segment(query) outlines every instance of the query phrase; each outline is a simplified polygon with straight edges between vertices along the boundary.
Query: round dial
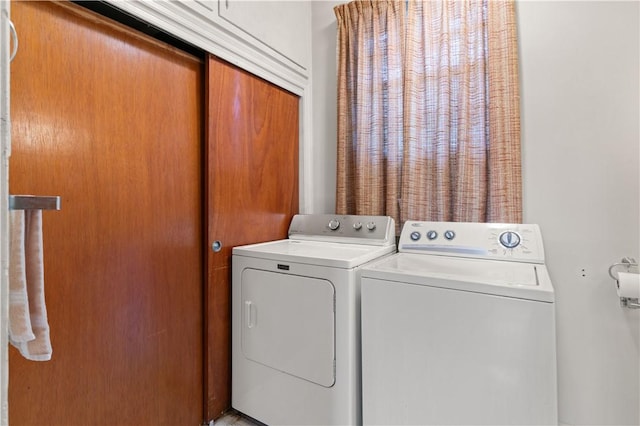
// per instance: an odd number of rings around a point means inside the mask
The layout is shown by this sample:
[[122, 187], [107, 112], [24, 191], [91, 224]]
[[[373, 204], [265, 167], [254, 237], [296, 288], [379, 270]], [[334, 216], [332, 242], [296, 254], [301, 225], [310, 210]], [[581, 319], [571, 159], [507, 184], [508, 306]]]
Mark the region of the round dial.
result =
[[375, 230], [376, 226], [376, 223], [374, 222], [368, 222], [366, 226], [368, 230], [372, 231]]
[[336, 230], [339, 228], [340, 224], [340, 223], [337, 219], [333, 219], [329, 221], [328, 227], [332, 230]]
[[433, 240], [437, 238], [438, 234], [436, 231], [432, 230], [426, 233], [426, 235], [429, 240]]
[[513, 231], [506, 231], [501, 233], [499, 237], [499, 241], [501, 245], [507, 248], [511, 249], [516, 247], [520, 244], [521, 240], [520, 235]]
[[411, 240], [415, 241], [419, 240], [421, 236], [420, 232], [414, 231], [410, 233], [410, 236]]
[[361, 222], [357, 222], [353, 224], [353, 228], [356, 230], [360, 230], [362, 228], [362, 224]]
[[445, 230], [444, 237], [448, 240], [453, 240], [455, 237], [455, 232], [451, 230], [447, 230], [446, 232]]

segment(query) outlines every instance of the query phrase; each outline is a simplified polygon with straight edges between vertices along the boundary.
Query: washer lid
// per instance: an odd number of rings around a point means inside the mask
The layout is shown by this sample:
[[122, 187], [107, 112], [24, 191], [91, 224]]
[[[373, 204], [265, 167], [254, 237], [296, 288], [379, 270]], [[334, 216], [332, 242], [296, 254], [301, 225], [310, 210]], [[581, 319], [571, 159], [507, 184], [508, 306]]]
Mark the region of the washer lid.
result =
[[408, 253], [399, 253], [374, 263], [362, 269], [362, 278], [370, 278], [418, 285], [422, 285], [510, 297], [549, 302], [554, 302], [554, 291], [544, 265], [482, 259], [468, 259]]
[[272, 260], [280, 262], [289, 262], [348, 269], [354, 268], [386, 254], [395, 252], [395, 245], [382, 246], [311, 241], [307, 241], [287, 239], [257, 244], [233, 247], [233, 255], [238, 255]]

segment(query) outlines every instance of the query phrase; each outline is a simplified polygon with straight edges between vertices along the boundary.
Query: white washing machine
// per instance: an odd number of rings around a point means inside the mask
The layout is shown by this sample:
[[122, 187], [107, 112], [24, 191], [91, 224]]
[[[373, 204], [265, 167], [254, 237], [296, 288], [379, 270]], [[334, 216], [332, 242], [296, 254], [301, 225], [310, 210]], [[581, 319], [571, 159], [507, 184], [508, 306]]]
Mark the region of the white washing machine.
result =
[[362, 346], [363, 424], [428, 425], [557, 425], [556, 352], [554, 290], [545, 265], [542, 237], [538, 225], [425, 222], [408, 221], [403, 227], [397, 253], [363, 268], [361, 285], [362, 299]]
[[327, 425], [342, 425], [361, 424], [359, 275], [362, 265], [395, 252], [395, 223], [390, 217], [370, 216], [295, 215], [290, 225], [288, 239], [233, 248], [232, 260], [232, 406], [237, 410], [266, 424]]

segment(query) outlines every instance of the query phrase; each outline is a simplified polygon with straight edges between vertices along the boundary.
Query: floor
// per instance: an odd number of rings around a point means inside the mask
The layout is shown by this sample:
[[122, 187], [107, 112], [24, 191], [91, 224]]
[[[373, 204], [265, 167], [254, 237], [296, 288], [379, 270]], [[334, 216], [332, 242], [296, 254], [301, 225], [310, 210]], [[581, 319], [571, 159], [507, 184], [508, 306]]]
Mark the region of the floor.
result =
[[214, 422], [214, 426], [263, 426], [263, 424], [255, 420], [245, 416], [233, 410], [228, 411], [230, 412], [225, 413], [222, 417], [218, 419]]

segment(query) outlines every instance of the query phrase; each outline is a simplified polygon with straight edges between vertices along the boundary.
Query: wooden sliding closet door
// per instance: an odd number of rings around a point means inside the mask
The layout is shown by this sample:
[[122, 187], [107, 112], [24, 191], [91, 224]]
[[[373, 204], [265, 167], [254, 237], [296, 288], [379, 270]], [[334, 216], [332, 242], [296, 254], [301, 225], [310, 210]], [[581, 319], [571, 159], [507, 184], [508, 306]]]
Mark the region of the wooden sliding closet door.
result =
[[[291, 217], [298, 212], [298, 136], [299, 106], [298, 97], [216, 58], [210, 57], [207, 63], [206, 114], [207, 178], [206, 185], [207, 223], [208, 281], [206, 293], [207, 312], [206, 325], [206, 419], [215, 419], [230, 406], [231, 372], [230, 300], [231, 270], [231, 255], [233, 246], [286, 238]], [[220, 243], [220, 251], [214, 251], [211, 247], [216, 241]]]
[[10, 167], [10, 189], [13, 194], [62, 195], [62, 211], [43, 213], [46, 298], [53, 349], [51, 362], [26, 362], [13, 347], [10, 352], [9, 409], [10, 425], [197, 425], [203, 422], [203, 312], [202, 139], [203, 66], [202, 61], [69, 3], [11, 2], [11, 14], [19, 35], [19, 53], [11, 64], [13, 149]]

